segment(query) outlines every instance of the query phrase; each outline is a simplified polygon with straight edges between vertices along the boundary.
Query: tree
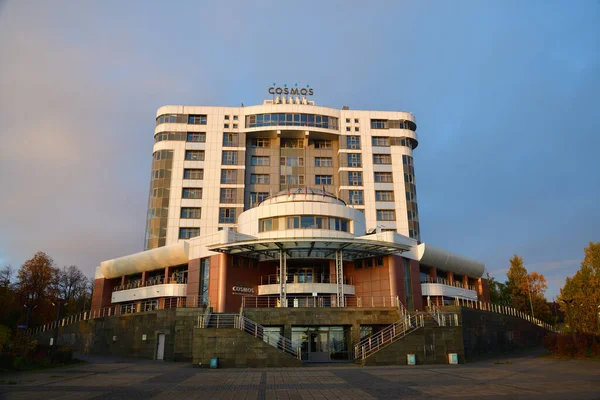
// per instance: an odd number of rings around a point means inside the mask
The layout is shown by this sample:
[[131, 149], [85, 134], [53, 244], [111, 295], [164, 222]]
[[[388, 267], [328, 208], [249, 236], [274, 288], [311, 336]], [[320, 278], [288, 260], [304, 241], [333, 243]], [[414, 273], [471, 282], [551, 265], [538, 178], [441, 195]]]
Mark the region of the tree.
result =
[[0, 271], [0, 285], [5, 291], [9, 287], [11, 283], [14, 270], [10, 264], [6, 264]]
[[39, 299], [56, 296], [59, 270], [55, 268], [53, 260], [43, 252], [38, 251], [32, 259], [26, 261], [21, 267], [18, 272], [17, 279], [17, 285], [18, 293], [24, 298], [29, 296]]
[[498, 282], [495, 278], [488, 275], [488, 282], [490, 290], [490, 301], [494, 304], [508, 306], [512, 306], [512, 296], [510, 292], [506, 283]]
[[587, 333], [600, 332], [600, 323], [598, 314], [600, 311], [600, 286], [600, 242], [596, 243], [590, 242], [588, 247], [583, 250], [585, 254], [580, 268], [573, 277], [567, 277], [565, 284], [561, 290], [561, 310], [567, 312], [565, 300], [571, 303], [569, 311], [570, 311], [572, 329], [578, 331]]
[[545, 298], [545, 293], [547, 289], [546, 279], [543, 275], [536, 272], [528, 273], [522, 258], [516, 255], [509, 261], [511, 265], [507, 274], [508, 279], [506, 284], [511, 296], [512, 306], [518, 310], [534, 316], [539, 319], [546, 321], [551, 321], [551, 314], [549, 305]]

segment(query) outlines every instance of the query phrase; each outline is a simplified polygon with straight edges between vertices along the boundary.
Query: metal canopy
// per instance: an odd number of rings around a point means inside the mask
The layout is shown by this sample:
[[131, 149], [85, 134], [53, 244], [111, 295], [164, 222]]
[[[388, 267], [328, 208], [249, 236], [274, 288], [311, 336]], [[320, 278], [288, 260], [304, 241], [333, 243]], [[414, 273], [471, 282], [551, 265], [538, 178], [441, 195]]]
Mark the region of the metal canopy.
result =
[[249, 257], [261, 260], [276, 260], [280, 258], [280, 251], [285, 251], [287, 258], [312, 258], [331, 259], [336, 260], [336, 250], [343, 250], [345, 260], [354, 260], [405, 252], [410, 250], [410, 246], [401, 244], [363, 239], [321, 238], [283, 238], [279, 239], [260, 239], [222, 244], [209, 245], [207, 250], [218, 252]]

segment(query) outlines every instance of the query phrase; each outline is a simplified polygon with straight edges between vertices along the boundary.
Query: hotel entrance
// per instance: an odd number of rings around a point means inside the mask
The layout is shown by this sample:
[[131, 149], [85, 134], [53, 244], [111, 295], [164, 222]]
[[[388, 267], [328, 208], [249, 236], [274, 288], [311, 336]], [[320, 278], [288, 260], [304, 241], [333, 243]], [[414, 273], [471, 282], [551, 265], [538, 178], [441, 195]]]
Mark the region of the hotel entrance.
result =
[[350, 360], [350, 352], [351, 326], [312, 326], [310, 327], [292, 327], [292, 342], [294, 346], [300, 347], [302, 360], [310, 362], [346, 362]]

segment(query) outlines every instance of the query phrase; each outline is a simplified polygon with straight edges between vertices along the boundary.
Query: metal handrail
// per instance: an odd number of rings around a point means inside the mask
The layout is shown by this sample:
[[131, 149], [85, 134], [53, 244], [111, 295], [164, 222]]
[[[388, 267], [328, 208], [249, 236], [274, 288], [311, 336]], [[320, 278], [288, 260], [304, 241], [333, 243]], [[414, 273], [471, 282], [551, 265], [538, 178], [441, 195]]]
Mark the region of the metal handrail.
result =
[[[336, 299], [334, 294], [325, 296], [297, 296], [288, 293], [287, 304], [281, 304], [278, 295], [268, 296], [244, 296], [242, 300], [242, 308], [270, 308], [287, 307], [291, 308], [300, 307], [305, 308], [338, 307]], [[343, 308], [394, 308], [398, 306], [397, 296], [345, 296]]]
[[450, 282], [448, 279], [440, 277], [436, 277], [436, 279], [430, 278], [432, 277], [428, 277], [424, 279], [421, 279], [420, 283], [441, 284], [448, 286], [451, 286], [469, 290], [476, 291], [475, 287], [471, 285], [466, 285], [463, 283], [459, 281], [454, 281]]
[[380, 331], [365, 338], [354, 346], [354, 360], [364, 359], [388, 345], [405, 336], [409, 333], [425, 325], [423, 314], [415, 314], [417, 315], [408, 316], [385, 328]]
[[[198, 317], [198, 328], [235, 328], [262, 340], [269, 345], [295, 357], [301, 360], [301, 352], [300, 347], [294, 346], [292, 341], [284, 336], [280, 333], [265, 331], [265, 327], [250, 319], [240, 314], [211, 314], [207, 315], [202, 315]], [[211, 321], [213, 321], [211, 327]]]
[[[337, 280], [335, 276], [327, 274], [318, 274], [310, 275], [310, 279], [304, 282], [301, 282], [299, 278], [302, 277], [307, 278], [309, 277], [298, 274], [288, 274], [286, 277], [286, 283], [304, 283], [310, 284], [321, 283], [337, 283]], [[280, 278], [279, 274], [270, 274], [261, 276], [261, 285], [279, 284], [279, 280]], [[343, 283], [348, 285], [352, 285], [352, 276], [343, 276]]]
[[547, 330], [554, 332], [558, 331], [556, 327], [552, 325], [533, 317], [526, 313], [512, 307], [474, 300], [470, 300], [456, 297], [455, 300], [456, 305], [484, 311], [499, 313], [510, 316], [514, 316], [535, 324]]

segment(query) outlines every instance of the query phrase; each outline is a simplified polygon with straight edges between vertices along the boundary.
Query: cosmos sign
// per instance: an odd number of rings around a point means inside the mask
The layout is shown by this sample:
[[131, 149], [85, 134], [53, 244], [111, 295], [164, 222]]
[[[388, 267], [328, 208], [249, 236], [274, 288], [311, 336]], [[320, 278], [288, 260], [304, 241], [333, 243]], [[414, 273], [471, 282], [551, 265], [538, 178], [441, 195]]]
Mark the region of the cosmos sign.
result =
[[245, 285], [233, 285], [232, 290], [233, 294], [242, 294], [240, 295], [249, 294], [254, 294], [254, 287]]
[[288, 88], [286, 84], [284, 87], [276, 87], [274, 83], [274, 85], [268, 89], [269, 94], [276, 95], [301, 95], [305, 96], [307, 95], [312, 96], [314, 92], [312, 87], [311, 89], [308, 84], [306, 88], [298, 88], [297, 86], [292, 88]]

